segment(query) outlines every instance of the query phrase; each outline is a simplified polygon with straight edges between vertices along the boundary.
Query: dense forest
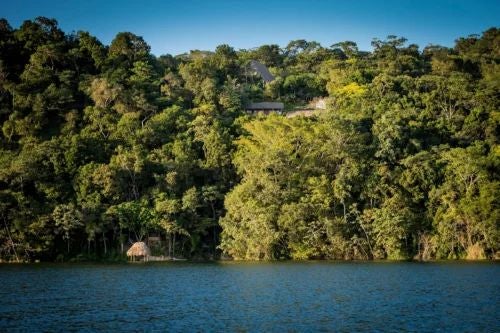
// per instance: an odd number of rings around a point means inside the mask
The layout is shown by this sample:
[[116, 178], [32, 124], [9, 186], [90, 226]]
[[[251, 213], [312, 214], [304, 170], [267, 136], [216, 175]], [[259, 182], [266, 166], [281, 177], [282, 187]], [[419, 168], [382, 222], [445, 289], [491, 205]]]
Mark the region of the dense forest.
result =
[[[173, 257], [255, 259], [479, 259], [500, 257], [499, 221], [500, 179], [499, 113], [500, 91], [500, 31], [493, 27], [482, 34], [457, 39], [454, 48], [430, 45], [422, 50], [398, 35], [372, 41], [373, 52], [360, 51], [355, 43], [348, 40], [325, 47], [314, 41], [294, 40], [285, 47], [266, 45], [247, 50], [235, 50], [227, 45], [219, 45], [214, 52], [196, 50], [186, 54], [154, 56], [144, 39], [129, 32], [118, 33], [108, 47], [87, 32], [64, 33], [53, 19], [39, 17], [13, 29], [6, 20], [0, 20], [0, 256], [5, 261], [119, 259], [132, 243], [155, 235], [163, 244], [152, 251]], [[310, 117], [246, 115], [244, 106], [255, 101], [282, 101], [290, 111], [320, 97], [327, 99], [327, 109]], [[252, 59], [264, 64], [276, 78], [266, 83], [247, 69]]]

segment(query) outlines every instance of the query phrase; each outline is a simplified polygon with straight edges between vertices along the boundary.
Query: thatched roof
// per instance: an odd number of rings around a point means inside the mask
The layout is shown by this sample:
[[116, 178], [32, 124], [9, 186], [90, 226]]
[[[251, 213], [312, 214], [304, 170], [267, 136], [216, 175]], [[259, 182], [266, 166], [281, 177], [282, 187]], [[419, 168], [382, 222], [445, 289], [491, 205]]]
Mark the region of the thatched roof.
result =
[[251, 103], [247, 105], [246, 109], [249, 110], [283, 110], [284, 108], [284, 104], [280, 102], [260, 102], [258, 103]]
[[249, 66], [250, 64], [250, 68], [259, 74], [265, 82], [270, 82], [274, 80], [274, 76], [270, 73], [267, 67], [263, 64], [257, 61], [253, 60], [251, 60]]
[[143, 242], [135, 242], [127, 252], [127, 256], [129, 257], [134, 256], [150, 256], [151, 254], [149, 247]]

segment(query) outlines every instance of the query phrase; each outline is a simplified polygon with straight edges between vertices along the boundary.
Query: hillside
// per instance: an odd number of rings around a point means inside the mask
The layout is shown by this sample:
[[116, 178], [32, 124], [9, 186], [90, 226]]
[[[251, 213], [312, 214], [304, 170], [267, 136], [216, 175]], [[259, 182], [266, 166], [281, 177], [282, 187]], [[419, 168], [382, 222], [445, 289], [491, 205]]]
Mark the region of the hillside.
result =
[[[14, 29], [3, 19], [0, 23], [0, 256], [4, 260], [88, 260], [121, 258], [132, 242], [160, 237], [153, 254], [192, 258], [279, 259], [480, 259], [500, 257], [499, 202], [500, 194], [499, 169], [500, 31], [493, 27], [481, 35], [458, 38], [453, 48], [430, 45], [422, 49], [398, 36], [372, 40], [373, 51], [360, 51], [354, 42], [344, 41], [325, 47], [314, 41], [296, 40], [283, 47], [267, 44], [251, 50], [237, 50], [222, 44], [213, 52], [193, 50], [190, 54], [154, 56], [144, 39], [130, 32], [119, 32], [108, 47], [86, 32], [64, 34], [55, 20], [39, 17]], [[325, 96], [327, 110], [311, 117], [248, 116], [244, 107], [251, 102], [273, 101], [284, 103], [286, 111], [306, 104]], [[266, 80], [251, 68], [252, 60], [267, 67]]]

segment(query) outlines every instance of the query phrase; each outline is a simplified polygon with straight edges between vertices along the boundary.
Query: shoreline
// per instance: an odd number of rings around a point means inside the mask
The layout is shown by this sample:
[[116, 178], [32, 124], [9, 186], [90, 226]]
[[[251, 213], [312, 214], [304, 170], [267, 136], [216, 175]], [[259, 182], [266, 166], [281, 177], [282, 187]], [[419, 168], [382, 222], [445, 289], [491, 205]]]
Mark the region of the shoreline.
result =
[[228, 263], [235, 264], [246, 264], [250, 263], [269, 264], [296, 263], [382, 263], [413, 263], [417, 264], [434, 263], [496, 263], [500, 262], [500, 259], [478, 259], [474, 260], [470, 259], [447, 259], [425, 260], [392, 260], [387, 259], [367, 260], [360, 259], [354, 260], [317, 259], [305, 260], [230, 260], [226, 259], [220, 260], [187, 260], [173, 260], [151, 261], [113, 261], [109, 260], [97, 261], [66, 261], [62, 262], [58, 261], [44, 261], [20, 262], [4, 261], [0, 260], [0, 265], [42, 265], [46, 264], [61, 265], [139, 265], [180, 264], [224, 264]]

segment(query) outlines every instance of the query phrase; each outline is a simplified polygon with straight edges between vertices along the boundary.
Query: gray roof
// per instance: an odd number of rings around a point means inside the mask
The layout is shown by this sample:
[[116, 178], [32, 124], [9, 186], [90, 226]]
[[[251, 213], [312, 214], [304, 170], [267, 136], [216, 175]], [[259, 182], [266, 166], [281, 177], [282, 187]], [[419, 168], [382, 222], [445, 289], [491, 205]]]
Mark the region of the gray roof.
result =
[[251, 60], [249, 66], [256, 72], [260, 75], [265, 82], [270, 82], [274, 80], [274, 76], [270, 73], [267, 67], [263, 64], [257, 61], [253, 60]]
[[258, 103], [251, 103], [247, 105], [246, 109], [249, 110], [283, 110], [284, 108], [284, 104], [280, 102], [260, 102]]

